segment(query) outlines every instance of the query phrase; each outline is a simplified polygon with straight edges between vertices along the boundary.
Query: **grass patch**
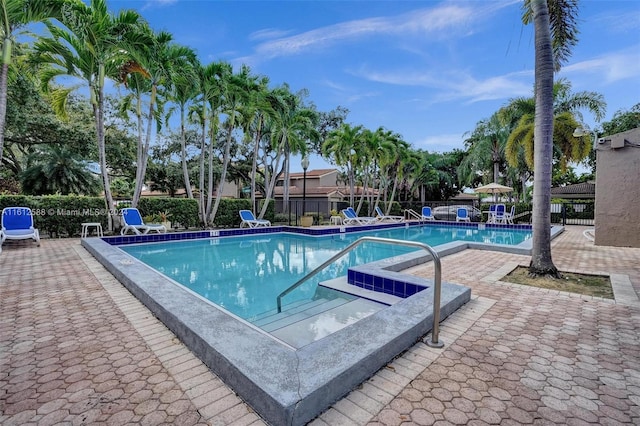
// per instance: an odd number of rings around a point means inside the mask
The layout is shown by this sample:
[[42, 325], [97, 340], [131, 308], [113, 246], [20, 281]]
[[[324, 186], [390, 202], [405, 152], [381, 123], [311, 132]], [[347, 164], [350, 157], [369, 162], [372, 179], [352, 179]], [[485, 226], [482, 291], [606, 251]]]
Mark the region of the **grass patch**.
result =
[[523, 266], [519, 266], [500, 280], [502, 281], [542, 288], [569, 292], [611, 299], [614, 299], [613, 291], [611, 285], [610, 278], [606, 276], [591, 275], [561, 272], [561, 278], [557, 279], [549, 277], [530, 277], [528, 274], [528, 268]]

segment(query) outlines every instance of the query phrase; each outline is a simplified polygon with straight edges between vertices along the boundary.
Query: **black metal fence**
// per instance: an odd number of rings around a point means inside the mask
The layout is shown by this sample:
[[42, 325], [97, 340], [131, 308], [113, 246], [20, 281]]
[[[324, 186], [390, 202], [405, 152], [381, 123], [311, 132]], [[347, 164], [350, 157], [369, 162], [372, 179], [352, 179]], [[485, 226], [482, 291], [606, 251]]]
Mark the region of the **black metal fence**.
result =
[[[331, 216], [340, 214], [341, 210], [349, 206], [349, 202], [343, 201], [311, 200], [290, 200], [285, 211], [283, 202], [276, 203], [276, 223], [296, 226], [300, 225], [300, 216], [313, 216], [313, 225], [329, 224]], [[420, 215], [423, 206], [430, 206], [437, 220], [455, 220], [455, 212], [458, 206], [464, 206], [469, 207], [471, 219], [477, 222], [486, 220], [491, 203], [481, 203], [476, 200], [464, 200], [462, 201], [436, 201], [401, 203], [394, 202], [390, 211], [391, 215], [399, 215], [411, 218], [404, 213], [410, 209]], [[580, 200], [574, 201], [552, 202], [551, 207], [551, 223], [564, 225], [583, 225], [590, 226], [594, 224], [595, 204], [593, 200]], [[507, 213], [514, 205], [514, 223], [531, 223], [532, 213], [532, 203], [505, 203]], [[373, 203], [365, 201], [359, 212], [359, 216], [375, 216]], [[386, 212], [387, 208], [386, 204], [379, 203], [382, 210]], [[353, 208], [357, 208], [359, 202], [355, 201]]]

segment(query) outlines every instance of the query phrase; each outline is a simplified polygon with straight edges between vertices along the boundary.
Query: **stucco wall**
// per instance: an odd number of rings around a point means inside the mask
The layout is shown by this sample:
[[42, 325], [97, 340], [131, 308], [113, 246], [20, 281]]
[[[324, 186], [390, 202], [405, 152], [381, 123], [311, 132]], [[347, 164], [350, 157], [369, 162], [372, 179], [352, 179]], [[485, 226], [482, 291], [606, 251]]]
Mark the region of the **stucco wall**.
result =
[[595, 216], [595, 245], [630, 247], [640, 247], [640, 127], [629, 131], [606, 137], [604, 143], [596, 143], [596, 193]]

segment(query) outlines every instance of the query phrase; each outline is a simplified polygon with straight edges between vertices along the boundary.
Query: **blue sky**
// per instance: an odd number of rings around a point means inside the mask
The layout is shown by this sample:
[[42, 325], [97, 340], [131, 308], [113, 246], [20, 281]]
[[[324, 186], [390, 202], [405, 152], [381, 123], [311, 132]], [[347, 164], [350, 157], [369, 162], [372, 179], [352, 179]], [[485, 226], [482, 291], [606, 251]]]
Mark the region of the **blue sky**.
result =
[[[477, 122], [488, 117], [514, 97], [532, 96], [534, 59], [533, 27], [521, 24], [521, 0], [487, 1], [238, 1], [182, 0], [108, 1], [110, 9], [136, 8], [153, 28], [171, 32], [176, 42], [194, 48], [203, 63], [225, 60], [235, 65], [248, 64], [255, 74], [269, 76], [272, 86], [287, 82], [293, 90], [308, 89], [309, 99], [321, 110], [330, 110], [340, 105], [350, 110], [347, 121], [373, 130], [381, 126], [398, 133], [415, 148], [441, 152], [464, 147], [465, 134], [473, 130]], [[607, 103], [606, 122], [620, 109], [627, 110], [640, 101], [640, 0], [582, 0], [580, 4], [579, 20], [580, 38], [570, 60], [556, 77], [570, 80], [574, 92], [587, 90], [602, 93]], [[585, 112], [584, 122], [592, 128], [597, 127], [594, 117]], [[312, 157], [311, 168], [327, 167], [327, 163]], [[292, 170], [301, 169], [294, 160]]]

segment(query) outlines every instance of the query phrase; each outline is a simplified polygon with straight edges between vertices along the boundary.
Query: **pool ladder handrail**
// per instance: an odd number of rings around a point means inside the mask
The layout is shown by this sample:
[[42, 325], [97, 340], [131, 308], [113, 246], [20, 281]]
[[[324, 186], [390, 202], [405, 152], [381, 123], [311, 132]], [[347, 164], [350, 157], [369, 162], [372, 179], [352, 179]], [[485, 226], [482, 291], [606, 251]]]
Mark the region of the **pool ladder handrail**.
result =
[[445, 345], [439, 339], [439, 332], [441, 293], [441, 264], [439, 256], [433, 248], [426, 244], [418, 242], [377, 237], [362, 237], [353, 242], [292, 285], [277, 296], [277, 312], [281, 314], [282, 308], [282, 303], [281, 299], [299, 286], [308, 279], [314, 276], [327, 266], [346, 254], [357, 246], [367, 241], [397, 245], [411, 246], [423, 249], [430, 253], [434, 262], [434, 285], [433, 308], [433, 323], [430, 341], [424, 341], [428, 346], [436, 348], [441, 348]]
[[410, 219], [419, 220], [423, 220], [422, 217], [423, 216], [415, 211], [416, 210], [410, 209], [405, 209], [404, 212], [405, 216], [405, 220]]

